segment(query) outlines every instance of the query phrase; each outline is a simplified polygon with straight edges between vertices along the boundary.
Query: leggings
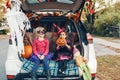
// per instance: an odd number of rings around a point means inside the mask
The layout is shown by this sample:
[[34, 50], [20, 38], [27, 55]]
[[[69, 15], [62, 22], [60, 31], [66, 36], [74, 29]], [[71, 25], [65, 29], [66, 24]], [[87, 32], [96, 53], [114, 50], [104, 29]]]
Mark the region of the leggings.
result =
[[60, 71], [65, 71], [67, 68], [67, 64], [68, 60], [59, 60], [58, 63], [58, 68], [62, 70]]

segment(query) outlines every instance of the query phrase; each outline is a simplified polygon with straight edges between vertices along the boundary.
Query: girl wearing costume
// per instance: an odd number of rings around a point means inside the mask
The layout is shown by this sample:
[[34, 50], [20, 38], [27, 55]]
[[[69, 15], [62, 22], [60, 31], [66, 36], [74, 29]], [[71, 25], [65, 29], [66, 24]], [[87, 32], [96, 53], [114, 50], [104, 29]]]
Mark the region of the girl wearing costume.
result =
[[45, 72], [47, 77], [47, 80], [51, 80], [51, 79], [50, 75], [51, 77], [50, 73], [49, 62], [48, 53], [49, 55], [49, 40], [45, 38], [44, 39], [45, 33], [45, 29], [43, 27], [40, 27], [36, 28], [36, 30], [37, 38], [33, 40], [32, 46], [33, 48], [33, 54], [31, 58], [30, 57], [30, 61], [33, 61], [34, 63], [31, 73], [32, 80], [36, 80], [36, 72], [40, 63], [43, 63]]
[[66, 39], [67, 35], [63, 30], [62, 32], [60, 32], [58, 39], [56, 41], [56, 53], [55, 53], [57, 57], [58, 65], [58, 70], [59, 68], [58, 73], [58, 75], [65, 75], [65, 71], [67, 68], [67, 64], [68, 60], [72, 59], [73, 57], [73, 50], [72, 43], [70, 42], [71, 41]]

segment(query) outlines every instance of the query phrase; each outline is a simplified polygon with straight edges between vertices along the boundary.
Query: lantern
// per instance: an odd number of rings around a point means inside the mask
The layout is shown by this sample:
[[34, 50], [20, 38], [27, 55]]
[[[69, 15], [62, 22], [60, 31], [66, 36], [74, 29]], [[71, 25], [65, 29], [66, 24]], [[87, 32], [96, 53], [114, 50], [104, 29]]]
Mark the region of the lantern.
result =
[[64, 38], [59, 38], [56, 40], [56, 44], [59, 46], [64, 46], [66, 43], [66, 39]]

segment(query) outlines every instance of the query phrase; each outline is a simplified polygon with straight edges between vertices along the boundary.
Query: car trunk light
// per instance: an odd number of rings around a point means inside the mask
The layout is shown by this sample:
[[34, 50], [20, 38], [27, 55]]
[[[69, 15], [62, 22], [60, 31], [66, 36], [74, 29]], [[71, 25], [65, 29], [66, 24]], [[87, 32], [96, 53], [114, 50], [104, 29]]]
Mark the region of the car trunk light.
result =
[[93, 43], [93, 38], [90, 33], [88, 33], [86, 34], [88, 42], [89, 43]]
[[16, 76], [13, 75], [7, 75], [7, 79], [12, 79]]
[[96, 73], [91, 74], [92, 77], [95, 77], [96, 75]]
[[9, 43], [10, 44], [12, 44], [12, 36], [10, 34]]
[[93, 38], [90, 33], [85, 34], [87, 35], [87, 39], [89, 40], [93, 40]]

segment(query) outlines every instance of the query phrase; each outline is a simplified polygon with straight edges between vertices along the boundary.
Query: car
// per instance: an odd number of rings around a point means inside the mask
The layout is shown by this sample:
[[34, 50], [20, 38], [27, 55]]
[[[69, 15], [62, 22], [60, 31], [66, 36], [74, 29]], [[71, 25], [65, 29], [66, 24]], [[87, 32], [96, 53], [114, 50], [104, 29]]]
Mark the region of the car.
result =
[[[85, 1], [86, 0], [19, 0], [11, 0], [11, 8], [7, 14], [6, 15], [6, 16], [8, 23], [11, 32], [9, 40], [9, 46], [7, 55], [6, 64], [5, 64], [7, 80], [26, 80], [30, 78], [30, 74], [29, 74], [34, 63], [23, 57], [20, 55], [23, 53], [24, 49], [24, 41], [23, 43], [24, 36], [27, 30], [30, 34], [30, 36], [32, 39], [36, 36], [34, 36], [34, 32], [35, 28], [39, 26], [43, 26], [46, 30], [46, 36], [45, 36], [50, 42], [50, 52], [54, 53], [55, 51], [55, 41], [58, 35], [58, 31], [62, 29], [66, 31], [67, 33], [69, 37], [68, 37], [77, 48], [82, 56], [87, 59], [87, 64], [89, 68], [90, 72], [92, 76], [92, 80], [94, 80], [96, 76], [97, 64], [94, 47], [93, 40], [92, 36], [91, 35], [86, 29], [83, 23], [80, 19], [83, 7], [84, 7]], [[63, 79], [64, 80], [71, 80], [73, 79], [78, 80], [83, 79], [82, 74], [79, 70], [77, 64], [76, 66], [75, 60], [70, 60], [67, 65], [68, 65], [68, 69], [66, 71], [66, 75], [64, 76], [60, 76], [57, 74], [58, 68], [58, 62], [57, 62], [53, 59], [54, 60], [50, 60], [51, 76], [52, 79], [57, 80]], [[46, 79], [44, 75], [43, 69], [43, 65], [40, 65], [37, 72], [37, 78], [42, 80]]]

